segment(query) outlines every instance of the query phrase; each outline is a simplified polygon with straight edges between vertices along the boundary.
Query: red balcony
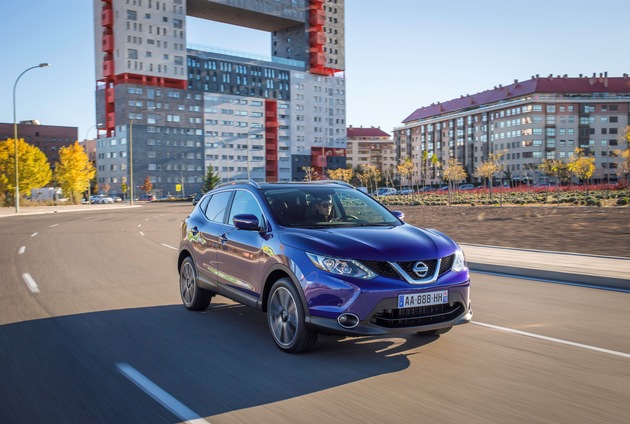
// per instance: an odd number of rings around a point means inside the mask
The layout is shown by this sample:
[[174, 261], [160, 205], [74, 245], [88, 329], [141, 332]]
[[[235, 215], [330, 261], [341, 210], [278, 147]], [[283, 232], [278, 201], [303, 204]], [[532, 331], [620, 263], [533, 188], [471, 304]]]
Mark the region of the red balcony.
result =
[[310, 45], [324, 45], [326, 41], [326, 35], [318, 31], [311, 31], [309, 35], [309, 41]]
[[103, 76], [106, 77], [110, 77], [114, 75], [114, 61], [112, 60], [105, 60], [103, 63]]
[[111, 7], [112, 6], [108, 6], [103, 9], [101, 17], [101, 25], [104, 27], [110, 27], [112, 26], [114, 22], [113, 15], [113, 11]]
[[114, 44], [114, 40], [113, 35], [109, 34], [108, 35], [104, 35], [102, 41], [102, 50], [105, 52], [113, 52]]
[[319, 66], [324, 66], [326, 62], [325, 54], [321, 53], [311, 52], [310, 57], [310, 64], [312, 67]]
[[325, 14], [323, 11], [319, 10], [311, 10], [309, 18], [309, 24], [312, 26], [323, 26], [325, 23]]
[[114, 101], [114, 88], [107, 88], [105, 91], [105, 99], [106, 103], [113, 103]]

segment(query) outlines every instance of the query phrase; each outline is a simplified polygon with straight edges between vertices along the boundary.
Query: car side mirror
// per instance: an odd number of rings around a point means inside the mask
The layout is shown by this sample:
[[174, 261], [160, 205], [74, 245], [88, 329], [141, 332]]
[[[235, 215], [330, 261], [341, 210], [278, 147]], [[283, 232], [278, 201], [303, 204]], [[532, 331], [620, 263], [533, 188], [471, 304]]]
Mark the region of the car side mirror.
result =
[[404, 221], [405, 216], [404, 212], [396, 210], [392, 210], [394, 211], [391, 211], [393, 215], [397, 218], [402, 221]]
[[240, 230], [253, 231], [260, 231], [261, 229], [260, 224], [258, 219], [255, 215], [251, 214], [239, 214], [234, 216], [233, 221], [236, 228]]

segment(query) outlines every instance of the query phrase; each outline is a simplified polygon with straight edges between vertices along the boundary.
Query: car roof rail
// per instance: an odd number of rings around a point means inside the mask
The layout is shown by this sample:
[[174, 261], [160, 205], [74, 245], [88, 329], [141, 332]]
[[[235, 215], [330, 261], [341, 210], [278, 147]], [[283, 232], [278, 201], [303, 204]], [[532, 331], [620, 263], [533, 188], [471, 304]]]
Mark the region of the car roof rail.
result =
[[251, 185], [258, 189], [260, 189], [261, 188], [259, 184], [256, 182], [257, 181], [244, 179], [245, 180], [236, 180], [219, 184], [214, 188], [221, 188], [229, 186], [231, 186], [239, 184], [246, 184]]
[[346, 182], [338, 180], [330, 180], [326, 179], [324, 180], [317, 180], [311, 181], [308, 183], [317, 184], [336, 184], [344, 186], [351, 188], [355, 188], [354, 186]]

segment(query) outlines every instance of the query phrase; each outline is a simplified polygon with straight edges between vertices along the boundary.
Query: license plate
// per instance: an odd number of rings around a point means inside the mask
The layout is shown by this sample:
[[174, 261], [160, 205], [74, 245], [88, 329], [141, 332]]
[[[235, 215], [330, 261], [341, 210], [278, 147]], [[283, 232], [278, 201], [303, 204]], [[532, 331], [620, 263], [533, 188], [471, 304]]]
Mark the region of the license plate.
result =
[[408, 308], [431, 305], [448, 303], [448, 290], [443, 290], [441, 291], [431, 292], [414, 294], [400, 295], [398, 297], [398, 308], [401, 309]]

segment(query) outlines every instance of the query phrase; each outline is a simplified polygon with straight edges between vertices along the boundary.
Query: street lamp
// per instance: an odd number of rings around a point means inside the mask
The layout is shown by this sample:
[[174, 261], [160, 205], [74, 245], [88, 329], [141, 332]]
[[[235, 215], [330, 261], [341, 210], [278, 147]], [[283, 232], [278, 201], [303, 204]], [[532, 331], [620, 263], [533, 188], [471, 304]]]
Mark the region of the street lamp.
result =
[[250, 144], [250, 138], [252, 131], [258, 127], [251, 126], [247, 133], [246, 140], [247, 157], [246, 155], [247, 173], [247, 179], [250, 180], [251, 176], [250, 171], [251, 173], [250, 164], [250, 152], [249, 152], [251, 147]]
[[134, 192], [133, 167], [133, 134], [132, 129], [133, 123], [136, 118], [136, 116], [143, 112], [147, 112], [156, 108], [153, 107], [148, 107], [137, 112], [133, 112], [133, 118], [130, 119], [129, 130], [129, 165], [130, 187], [130, 206], [133, 206]]
[[28, 68], [21, 73], [16, 80], [14, 84], [13, 91], [13, 114], [14, 132], [15, 154], [15, 208], [16, 213], [19, 213], [19, 185], [18, 162], [18, 149], [17, 130], [16, 107], [16, 89], [18, 82], [23, 75], [27, 72], [32, 69], [49, 66], [49, 63], [40, 63], [40, 64]]

